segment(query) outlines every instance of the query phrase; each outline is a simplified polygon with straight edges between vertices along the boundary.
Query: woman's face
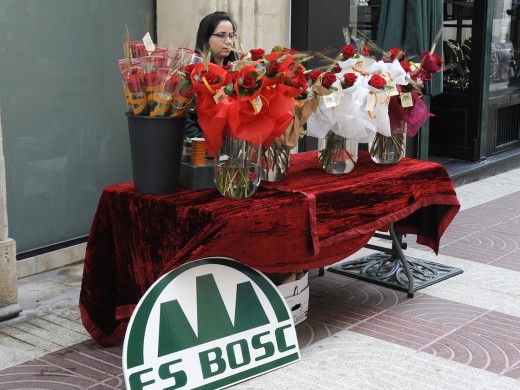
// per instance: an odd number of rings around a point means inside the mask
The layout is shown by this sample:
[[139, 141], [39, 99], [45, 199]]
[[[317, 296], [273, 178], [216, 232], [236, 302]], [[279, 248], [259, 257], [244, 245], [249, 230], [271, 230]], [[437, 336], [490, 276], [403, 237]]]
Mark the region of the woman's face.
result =
[[[231, 52], [230, 47], [233, 47], [234, 41], [228, 37], [233, 36], [234, 32], [233, 26], [231, 22], [224, 20], [219, 23], [211, 36], [210, 35], [209, 42], [210, 50], [211, 50], [214, 62], [222, 66], [225, 56], [226, 58]], [[220, 37], [226, 37], [223, 39]]]

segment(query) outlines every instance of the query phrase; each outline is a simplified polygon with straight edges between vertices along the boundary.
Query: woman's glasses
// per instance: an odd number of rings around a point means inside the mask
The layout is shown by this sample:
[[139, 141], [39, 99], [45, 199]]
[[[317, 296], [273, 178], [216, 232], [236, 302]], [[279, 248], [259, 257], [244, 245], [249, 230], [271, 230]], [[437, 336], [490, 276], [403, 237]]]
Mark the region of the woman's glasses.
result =
[[217, 34], [212, 34], [212, 36], [216, 36], [218, 39], [224, 42], [229, 38], [229, 40], [233, 42], [236, 40], [237, 36], [237, 34], [233, 33], [229, 34], [223, 33], [219, 33]]

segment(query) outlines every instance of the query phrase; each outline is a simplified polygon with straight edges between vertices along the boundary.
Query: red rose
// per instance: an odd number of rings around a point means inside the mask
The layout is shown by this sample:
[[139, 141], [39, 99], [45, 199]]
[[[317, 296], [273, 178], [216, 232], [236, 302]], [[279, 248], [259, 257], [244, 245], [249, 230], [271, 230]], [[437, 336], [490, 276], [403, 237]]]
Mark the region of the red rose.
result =
[[404, 56], [404, 52], [399, 48], [391, 48], [390, 51], [391, 55], [391, 59], [393, 60], [397, 58], [399, 60], [401, 60]]
[[334, 74], [330, 72], [327, 72], [323, 75], [322, 80], [322, 86], [326, 88], [330, 88], [335, 81], [337, 80], [335, 74]]
[[375, 88], [379, 89], [383, 88], [386, 84], [386, 80], [382, 77], [378, 75], [372, 75], [368, 84]]
[[143, 92], [144, 82], [141, 75], [135, 73], [133, 74], [125, 75], [125, 81], [127, 86], [130, 92], [132, 93]]
[[273, 77], [277, 75], [280, 71], [281, 64], [277, 61], [275, 60], [271, 60], [268, 64], [266, 68], [266, 73], [268, 77]]
[[353, 86], [358, 77], [355, 73], [345, 73], [344, 76], [344, 82], [348, 87]]
[[324, 71], [318, 70], [313, 70], [309, 75], [309, 77], [312, 83], [315, 83], [318, 78], [323, 72]]
[[305, 71], [305, 68], [301, 65], [299, 65], [295, 71], [295, 73], [302, 73], [302, 75]]
[[246, 89], [253, 90], [256, 88], [256, 78], [254, 77], [250, 74], [247, 74], [243, 77], [242, 82], [242, 87]]
[[164, 91], [167, 92], [171, 93], [175, 91], [177, 87], [179, 82], [180, 82], [180, 78], [179, 77], [175, 75], [168, 78], [167, 77], [164, 83]]
[[346, 60], [354, 56], [355, 54], [355, 46], [351, 45], [344, 45], [342, 49], [342, 54], [345, 60]]
[[293, 49], [284, 47], [283, 50], [283, 51], [288, 53], [292, 55], [300, 53], [298, 50]]
[[146, 73], [144, 76], [144, 81], [146, 86], [151, 87], [155, 86], [159, 84], [159, 79], [157, 75], [157, 72], [149, 72], [151, 73]]
[[421, 60], [421, 66], [424, 70], [428, 72], [433, 73], [437, 72], [441, 70], [443, 61], [442, 61], [441, 57], [434, 53], [429, 52], [427, 51], [423, 51], [420, 56]]
[[250, 50], [251, 58], [254, 61], [258, 61], [256, 60], [262, 59], [265, 54], [265, 53], [264, 49], [260, 48], [256, 48], [258, 49], [252, 49]]
[[234, 84], [238, 78], [239, 74], [238, 72], [234, 71], [229, 71], [231, 72], [227, 72], [225, 79], [225, 84]]
[[334, 68], [331, 70], [333, 74], [334, 73], [340, 73], [342, 69], [341, 68], [340, 66], [336, 64]]
[[404, 60], [400, 62], [401, 66], [405, 72], [410, 73], [411, 73], [411, 69], [409, 64], [408, 61]]
[[432, 73], [426, 71], [421, 68], [417, 71], [416, 71], [412, 74], [412, 78], [416, 81], [418, 80], [422, 80], [424, 82], [431, 80], [432, 74]]
[[362, 46], [360, 50], [360, 54], [366, 57], [370, 56], [370, 51], [368, 47], [366, 46]]
[[298, 72], [293, 74], [293, 75], [286, 79], [286, 84], [298, 89], [306, 89], [307, 87], [307, 81], [305, 75], [302, 73], [298, 73]]
[[200, 74], [200, 76], [201, 82], [204, 77], [206, 81], [209, 85], [214, 84], [218, 82], [218, 76], [214, 73], [210, 71], [205, 71]]
[[184, 72], [186, 76], [187, 79], [191, 81], [191, 74], [196, 64], [189, 64], [184, 67]]

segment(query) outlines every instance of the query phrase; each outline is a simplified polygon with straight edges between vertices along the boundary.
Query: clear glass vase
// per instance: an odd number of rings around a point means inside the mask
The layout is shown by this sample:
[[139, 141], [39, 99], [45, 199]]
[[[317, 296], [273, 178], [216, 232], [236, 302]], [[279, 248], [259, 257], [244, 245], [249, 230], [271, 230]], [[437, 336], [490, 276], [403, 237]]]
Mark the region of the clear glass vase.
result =
[[224, 136], [222, 145], [215, 157], [214, 181], [217, 189], [222, 195], [232, 198], [246, 198], [252, 196], [257, 189], [260, 183], [261, 177], [260, 173], [262, 149], [261, 145], [254, 145], [244, 140], [233, 137], [229, 130], [226, 130]]
[[290, 148], [286, 146], [272, 143], [269, 147], [263, 150], [261, 166], [261, 179], [265, 181], [274, 182], [279, 182], [283, 180], [289, 172], [290, 160]]
[[379, 133], [376, 133], [375, 137], [369, 144], [369, 152], [372, 160], [379, 164], [394, 164], [399, 162], [406, 155], [406, 144], [407, 122], [401, 122], [401, 126], [399, 128], [391, 129], [391, 136], [385, 136]]
[[320, 165], [327, 173], [336, 174], [342, 174], [351, 172], [354, 168], [358, 158], [358, 144], [357, 140], [351, 140], [331, 132], [326, 136], [328, 137], [318, 139], [318, 156]]

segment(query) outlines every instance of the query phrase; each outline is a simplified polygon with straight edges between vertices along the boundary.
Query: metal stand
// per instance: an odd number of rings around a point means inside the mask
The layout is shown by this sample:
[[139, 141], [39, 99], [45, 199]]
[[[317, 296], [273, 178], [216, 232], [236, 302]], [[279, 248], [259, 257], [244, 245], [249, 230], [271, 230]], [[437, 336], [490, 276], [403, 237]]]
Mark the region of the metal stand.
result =
[[402, 234], [396, 234], [392, 223], [389, 229], [389, 235], [375, 233], [374, 237], [392, 240], [392, 249], [370, 244], [365, 246], [382, 252], [362, 258], [349, 261], [329, 267], [328, 271], [367, 281], [390, 288], [406, 292], [408, 297], [412, 298], [415, 291], [462, 273], [461, 269], [406, 256], [403, 251], [407, 244], [402, 242]]

